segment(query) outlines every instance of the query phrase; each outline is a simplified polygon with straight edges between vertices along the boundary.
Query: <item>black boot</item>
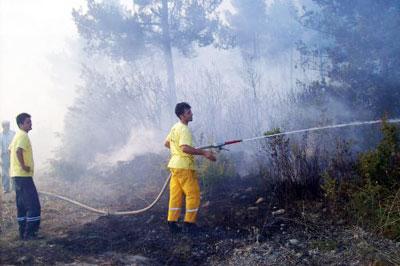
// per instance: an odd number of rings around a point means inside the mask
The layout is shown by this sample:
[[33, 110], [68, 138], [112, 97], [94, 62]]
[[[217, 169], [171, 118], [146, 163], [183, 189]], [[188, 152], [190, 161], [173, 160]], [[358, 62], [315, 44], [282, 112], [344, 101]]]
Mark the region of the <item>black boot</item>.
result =
[[26, 236], [32, 237], [36, 237], [39, 229], [40, 224], [40, 220], [36, 220], [38, 221], [28, 221], [26, 224]]
[[169, 221], [168, 222], [169, 231], [173, 234], [176, 234], [181, 232], [183, 230], [178, 226], [177, 222], [173, 222]]
[[19, 227], [19, 236], [20, 240], [24, 240], [25, 236], [26, 225], [26, 221], [25, 220], [23, 221], [18, 221]]
[[192, 236], [195, 236], [201, 233], [201, 228], [194, 223], [184, 222], [184, 232]]

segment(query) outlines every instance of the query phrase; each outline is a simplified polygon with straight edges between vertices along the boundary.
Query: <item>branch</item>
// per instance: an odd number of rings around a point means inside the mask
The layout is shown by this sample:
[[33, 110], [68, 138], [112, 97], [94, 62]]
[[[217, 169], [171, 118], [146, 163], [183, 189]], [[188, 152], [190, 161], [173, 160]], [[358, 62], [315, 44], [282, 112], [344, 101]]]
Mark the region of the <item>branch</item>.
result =
[[161, 13], [160, 10], [152, 7], [152, 8], [149, 9], [152, 11], [153, 15], [154, 14], [159, 17], [161, 17]]
[[146, 26], [161, 26], [161, 23], [155, 22], [148, 22], [150, 23], [146, 22], [138, 22], [138, 24]]

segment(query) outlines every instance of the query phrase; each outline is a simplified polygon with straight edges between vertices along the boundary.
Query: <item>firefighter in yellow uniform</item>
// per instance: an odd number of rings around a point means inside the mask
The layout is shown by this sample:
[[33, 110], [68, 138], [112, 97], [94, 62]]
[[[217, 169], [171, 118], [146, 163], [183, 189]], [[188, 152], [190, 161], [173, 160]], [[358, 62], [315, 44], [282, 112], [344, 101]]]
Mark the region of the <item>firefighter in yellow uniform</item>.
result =
[[165, 141], [165, 146], [170, 149], [171, 157], [168, 166], [171, 172], [170, 190], [170, 194], [168, 216], [168, 224], [171, 232], [176, 233], [182, 230], [177, 224], [181, 211], [183, 199], [183, 195], [185, 195], [186, 207], [184, 222], [184, 229], [189, 233], [194, 233], [197, 231], [196, 220], [198, 211], [200, 204], [200, 190], [198, 180], [195, 169], [194, 155], [201, 155], [212, 161], [217, 161], [212, 152], [194, 148], [192, 141], [192, 134], [187, 124], [192, 120], [193, 115], [191, 111], [191, 106], [187, 103], [183, 102], [177, 104], [175, 108], [175, 113], [178, 117], [180, 121], [173, 126]]
[[26, 113], [22, 113], [17, 116], [16, 121], [20, 130], [16, 133], [9, 147], [10, 153], [10, 176], [14, 180], [16, 196], [17, 215], [17, 219], [19, 226], [19, 234], [21, 240], [35, 239], [39, 239], [38, 234], [41, 218], [41, 207], [36, 187], [33, 180], [34, 170], [34, 165], [32, 147], [30, 140], [27, 133], [32, 129], [32, 125], [31, 116]]

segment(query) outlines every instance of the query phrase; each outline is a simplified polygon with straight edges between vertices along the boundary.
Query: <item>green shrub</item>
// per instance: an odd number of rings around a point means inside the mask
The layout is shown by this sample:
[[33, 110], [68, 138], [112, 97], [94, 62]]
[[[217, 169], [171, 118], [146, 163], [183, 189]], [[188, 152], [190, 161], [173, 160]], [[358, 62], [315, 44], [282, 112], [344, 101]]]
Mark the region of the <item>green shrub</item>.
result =
[[374, 183], [369, 179], [367, 179], [362, 187], [359, 188], [352, 196], [350, 204], [353, 216], [358, 224], [371, 230], [384, 235], [387, 237], [395, 239], [400, 239], [400, 188], [396, 191], [390, 190], [380, 185], [376, 182]]
[[328, 204], [335, 213], [340, 213], [350, 218], [360, 226], [394, 239], [400, 239], [400, 155], [398, 131], [395, 125], [387, 123], [384, 119], [381, 129], [383, 138], [375, 149], [360, 154], [355, 164], [352, 162], [351, 158], [340, 152], [348, 150], [342, 147], [332, 159], [328, 168], [323, 175], [324, 182], [321, 186]]
[[323, 188], [325, 198], [330, 202], [335, 204], [335, 206], [338, 199], [338, 183], [336, 179], [329, 176], [329, 175], [326, 171], [323, 175], [323, 179], [324, 183], [321, 186], [322, 190]]
[[363, 154], [359, 157], [358, 166], [359, 173], [362, 178], [362, 182], [358, 190], [352, 196], [352, 203], [355, 213], [355, 217], [358, 223], [368, 227], [373, 230], [392, 238], [400, 238], [400, 156], [400, 152], [398, 140], [398, 132], [396, 126], [388, 123], [384, 120], [382, 124], [382, 129], [383, 137], [376, 149]]
[[222, 182], [230, 179], [237, 175], [234, 166], [227, 156], [223, 154], [219, 154], [217, 162], [212, 162], [205, 159], [201, 159], [199, 166], [198, 174], [200, 179], [202, 183], [203, 190], [202, 190], [204, 194], [209, 194], [214, 192], [220, 189], [220, 186]]
[[400, 153], [398, 141], [398, 133], [395, 125], [387, 123], [384, 119], [382, 126], [383, 139], [378, 145], [376, 149], [365, 153], [360, 156], [358, 166], [361, 176], [383, 185], [388, 188], [399, 185], [400, 177]]
[[337, 140], [335, 153], [329, 160], [327, 167], [322, 175], [323, 182], [321, 186], [328, 204], [332, 213], [342, 212], [348, 209], [348, 203], [351, 195], [352, 195], [357, 178], [355, 178], [356, 174], [356, 169], [354, 159], [351, 150], [351, 143], [349, 142]]
[[350, 212], [353, 212], [353, 216], [356, 220], [357, 223], [363, 226], [376, 225], [379, 223], [379, 218], [382, 214], [381, 203], [382, 193], [383, 187], [378, 184], [373, 182], [369, 179], [367, 179], [364, 184], [355, 191], [351, 196], [351, 205]]

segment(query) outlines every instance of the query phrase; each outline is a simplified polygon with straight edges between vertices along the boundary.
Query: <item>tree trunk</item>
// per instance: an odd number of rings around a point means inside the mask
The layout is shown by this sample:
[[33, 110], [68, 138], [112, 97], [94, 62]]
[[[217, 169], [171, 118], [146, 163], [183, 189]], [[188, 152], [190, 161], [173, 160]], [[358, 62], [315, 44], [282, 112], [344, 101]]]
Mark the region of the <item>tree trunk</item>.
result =
[[170, 35], [169, 24], [168, 0], [162, 0], [161, 18], [162, 30], [162, 42], [164, 58], [167, 70], [167, 75], [168, 97], [168, 104], [172, 107], [174, 107], [177, 101], [176, 91], [175, 74], [173, 60]]

